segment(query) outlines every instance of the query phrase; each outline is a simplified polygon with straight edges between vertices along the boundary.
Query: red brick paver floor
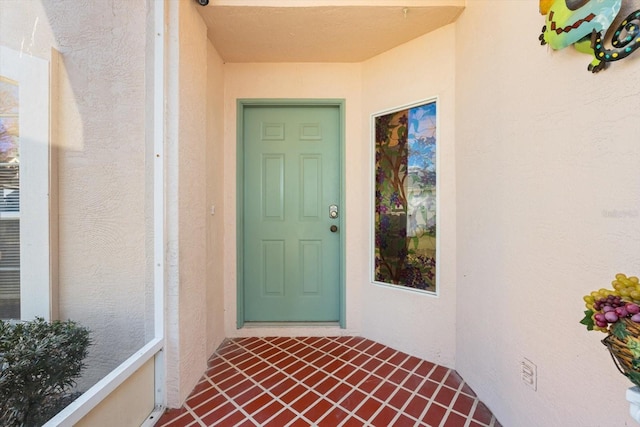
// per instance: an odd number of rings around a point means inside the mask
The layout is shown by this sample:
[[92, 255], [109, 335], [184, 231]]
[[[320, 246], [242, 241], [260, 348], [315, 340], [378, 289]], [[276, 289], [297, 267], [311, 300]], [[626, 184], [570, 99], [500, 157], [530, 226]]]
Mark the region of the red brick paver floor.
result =
[[182, 408], [165, 411], [155, 427], [250, 426], [296, 427], [309, 426], [328, 427], [355, 426], [501, 427], [499, 422], [455, 371], [403, 353], [370, 340], [358, 337], [306, 337], [294, 338], [271, 337], [267, 338], [242, 338], [225, 340], [209, 361], [206, 373], [194, 389]]

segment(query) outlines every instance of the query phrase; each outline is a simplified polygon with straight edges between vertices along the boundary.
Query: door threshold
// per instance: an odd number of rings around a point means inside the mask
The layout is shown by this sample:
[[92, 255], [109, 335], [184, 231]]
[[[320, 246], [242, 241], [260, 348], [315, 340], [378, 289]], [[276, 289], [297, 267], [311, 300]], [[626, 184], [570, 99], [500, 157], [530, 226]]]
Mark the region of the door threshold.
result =
[[337, 321], [333, 322], [244, 322], [243, 328], [257, 328], [274, 327], [278, 328], [297, 327], [333, 327], [340, 326], [340, 322]]

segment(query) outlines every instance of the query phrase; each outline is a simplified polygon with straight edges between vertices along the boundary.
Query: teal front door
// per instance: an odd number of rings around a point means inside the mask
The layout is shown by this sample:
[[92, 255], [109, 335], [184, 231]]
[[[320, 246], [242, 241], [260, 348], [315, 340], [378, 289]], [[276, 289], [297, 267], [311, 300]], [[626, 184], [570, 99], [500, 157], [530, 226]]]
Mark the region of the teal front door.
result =
[[243, 184], [242, 223], [242, 309], [245, 322], [336, 322], [340, 320], [340, 241], [340, 187], [340, 108], [334, 105], [286, 105], [282, 106], [248, 105], [243, 108], [242, 129]]

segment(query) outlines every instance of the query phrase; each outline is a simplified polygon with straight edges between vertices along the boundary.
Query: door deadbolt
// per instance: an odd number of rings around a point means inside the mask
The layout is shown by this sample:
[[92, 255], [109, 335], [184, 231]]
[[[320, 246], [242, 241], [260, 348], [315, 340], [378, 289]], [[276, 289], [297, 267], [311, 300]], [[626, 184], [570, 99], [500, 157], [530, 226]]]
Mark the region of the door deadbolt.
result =
[[331, 225], [330, 227], [330, 231], [335, 233], [336, 231], [337, 233], [338, 227], [335, 225]]
[[336, 205], [330, 205], [329, 208], [329, 217], [333, 219], [337, 218], [338, 216], [338, 206]]

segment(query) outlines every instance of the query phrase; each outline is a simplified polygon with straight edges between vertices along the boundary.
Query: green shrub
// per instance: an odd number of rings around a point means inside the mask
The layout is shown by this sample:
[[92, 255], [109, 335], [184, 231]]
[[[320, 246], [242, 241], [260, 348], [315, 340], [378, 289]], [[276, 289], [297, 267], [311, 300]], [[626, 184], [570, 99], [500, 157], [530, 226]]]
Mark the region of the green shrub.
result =
[[61, 321], [48, 322], [41, 318], [37, 318], [33, 321], [17, 323], [0, 321], [0, 425], [8, 427], [30, 426], [40, 426], [71, 402], [70, 390], [74, 385], [85, 366], [83, 362], [88, 353], [88, 348], [91, 344], [89, 330], [72, 321], [60, 322]]

